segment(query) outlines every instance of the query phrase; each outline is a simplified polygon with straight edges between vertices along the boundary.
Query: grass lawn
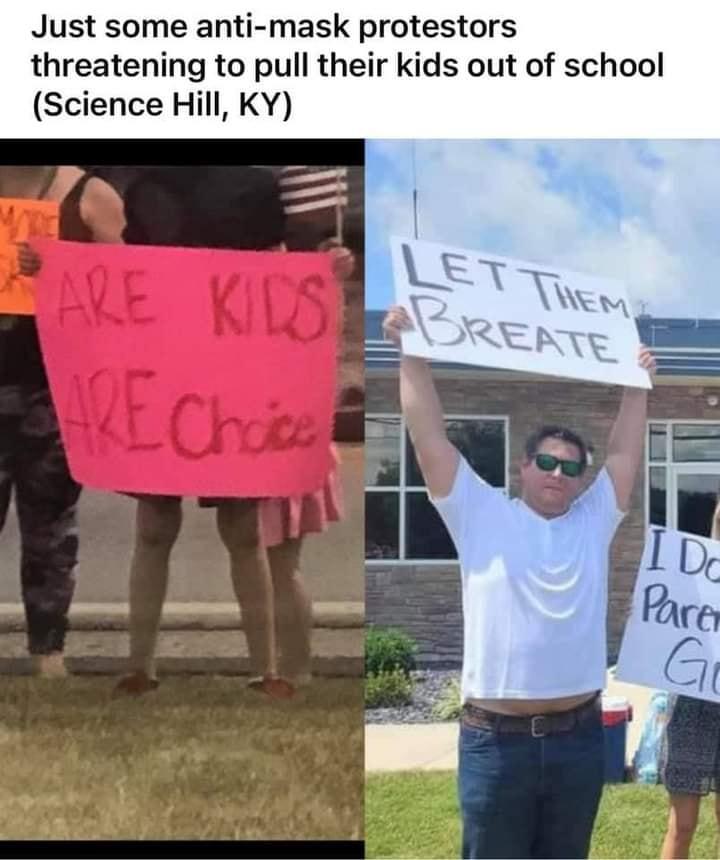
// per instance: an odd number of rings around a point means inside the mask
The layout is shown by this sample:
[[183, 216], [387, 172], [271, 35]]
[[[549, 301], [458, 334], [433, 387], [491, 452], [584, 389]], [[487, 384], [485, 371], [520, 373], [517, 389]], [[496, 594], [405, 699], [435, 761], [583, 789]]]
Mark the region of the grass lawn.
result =
[[113, 679], [97, 677], [47, 681], [28, 678], [3, 678], [0, 683], [0, 839], [184, 838], [223, 839], [362, 839], [364, 769], [363, 746], [363, 693], [361, 680], [319, 680], [292, 702], [275, 702], [244, 688], [243, 679], [195, 677], [165, 678], [159, 690], [139, 699], [112, 699]]
[[[460, 827], [456, 793], [455, 774], [447, 772], [412, 772], [399, 774], [369, 775], [366, 784], [366, 857], [371, 858], [454, 858], [460, 856]], [[591, 853], [592, 858], [658, 858], [665, 829], [667, 810], [666, 792], [662, 786], [628, 785], [606, 786], [595, 828]], [[702, 806], [701, 817], [691, 854], [695, 858], [718, 858], [712, 799], [704, 799]]]

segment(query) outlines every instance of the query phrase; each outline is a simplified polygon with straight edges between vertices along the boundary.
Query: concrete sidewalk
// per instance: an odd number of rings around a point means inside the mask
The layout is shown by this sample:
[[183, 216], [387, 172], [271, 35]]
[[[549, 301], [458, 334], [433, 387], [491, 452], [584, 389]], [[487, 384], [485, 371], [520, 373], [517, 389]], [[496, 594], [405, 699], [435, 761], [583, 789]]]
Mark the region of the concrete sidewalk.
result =
[[[365, 725], [365, 750], [366, 772], [414, 770], [457, 770], [457, 753], [458, 723], [451, 722], [427, 724], [379, 724]], [[652, 693], [651, 689], [615, 681], [612, 670], [608, 675], [606, 695], [623, 697], [630, 702], [633, 712], [632, 720], [629, 725], [625, 761], [630, 762], [638, 743]]]
[[[242, 623], [237, 603], [213, 602], [168, 602], [163, 607], [161, 630], [193, 630], [242, 629]], [[129, 609], [127, 603], [80, 603], [74, 602], [70, 612], [70, 630], [127, 630]], [[364, 628], [364, 604], [358, 601], [313, 602], [314, 628]], [[21, 632], [25, 629], [24, 609], [20, 603], [0, 603], [0, 633]]]
[[[184, 521], [180, 537], [172, 553], [168, 598], [164, 608], [158, 651], [159, 672], [246, 673], [245, 641], [228, 571], [228, 555], [217, 536], [215, 511], [200, 508], [190, 498], [184, 502]], [[67, 640], [68, 665], [72, 672], [124, 672], [128, 649], [127, 618], [128, 572], [133, 543], [135, 502], [124, 495], [84, 491], [80, 506], [80, 559], [77, 588], [71, 611], [71, 628]], [[303, 548], [301, 570], [314, 603], [315, 626], [313, 670], [319, 675], [362, 676], [364, 641], [364, 607], [363, 526], [364, 520], [363, 447], [360, 443], [339, 445], [346, 515], [343, 521], [331, 525], [324, 534], [310, 536]], [[29, 670], [24, 631], [24, 615], [20, 601], [19, 562], [19, 539], [15, 515], [10, 517], [0, 539], [0, 673], [22, 674]]]
[[[183, 673], [244, 674], [249, 671], [246, 644], [237, 605], [222, 603], [172, 603], [165, 606], [158, 643], [158, 669], [161, 674]], [[128, 649], [127, 604], [74, 604], [71, 613], [71, 628], [67, 640], [66, 653], [69, 670], [74, 673], [116, 674], [126, 670]], [[324, 602], [314, 604], [313, 673], [322, 676], [361, 677], [364, 665], [364, 608], [361, 602]], [[24, 615], [21, 605], [0, 603], [0, 674], [26, 674], [30, 669], [24, 630]]]

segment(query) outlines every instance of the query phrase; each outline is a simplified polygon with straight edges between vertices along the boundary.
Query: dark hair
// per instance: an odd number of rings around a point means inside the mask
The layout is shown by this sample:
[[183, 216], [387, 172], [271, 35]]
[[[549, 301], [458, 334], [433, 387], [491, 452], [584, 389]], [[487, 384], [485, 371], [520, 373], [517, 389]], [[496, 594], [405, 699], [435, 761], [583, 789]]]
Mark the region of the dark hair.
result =
[[123, 238], [127, 244], [197, 247], [243, 250], [263, 250], [280, 244], [285, 238], [285, 217], [277, 181], [269, 170], [247, 166], [168, 166], [147, 168], [139, 173], [126, 189], [124, 199], [126, 222]]
[[530, 460], [537, 454], [540, 446], [544, 440], [549, 438], [558, 439], [562, 441], [573, 445], [578, 448], [580, 455], [580, 460], [584, 470], [587, 466], [588, 462], [588, 447], [581, 437], [576, 433], [565, 427], [557, 425], [544, 425], [531, 434], [528, 438], [525, 444], [525, 454], [527, 459]]

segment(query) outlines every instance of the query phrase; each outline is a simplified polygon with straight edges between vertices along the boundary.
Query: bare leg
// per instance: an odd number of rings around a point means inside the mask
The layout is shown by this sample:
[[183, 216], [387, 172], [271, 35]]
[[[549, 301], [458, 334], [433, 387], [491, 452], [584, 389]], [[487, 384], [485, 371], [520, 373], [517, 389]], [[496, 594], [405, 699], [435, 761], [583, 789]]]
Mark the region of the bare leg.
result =
[[155, 655], [160, 619], [167, 589], [170, 553], [179, 533], [182, 520], [181, 499], [148, 496], [138, 500], [136, 523], [135, 543], [130, 572], [130, 668], [133, 673], [143, 673], [150, 679], [156, 679]]
[[312, 603], [300, 574], [299, 562], [303, 539], [288, 539], [281, 544], [268, 549], [275, 599], [275, 624], [283, 674], [300, 684], [307, 683], [311, 675], [311, 637], [313, 621]]
[[697, 825], [700, 803], [700, 796], [696, 795], [670, 793], [669, 798], [670, 808], [668, 824], [661, 855], [662, 860], [681, 860], [688, 857], [691, 843]]
[[251, 500], [230, 500], [221, 502], [217, 511], [217, 523], [220, 536], [229, 553], [232, 584], [240, 606], [249, 654], [252, 675], [273, 677], [277, 675], [277, 658], [275, 638], [272, 585], [266, 551], [259, 541], [258, 504]]

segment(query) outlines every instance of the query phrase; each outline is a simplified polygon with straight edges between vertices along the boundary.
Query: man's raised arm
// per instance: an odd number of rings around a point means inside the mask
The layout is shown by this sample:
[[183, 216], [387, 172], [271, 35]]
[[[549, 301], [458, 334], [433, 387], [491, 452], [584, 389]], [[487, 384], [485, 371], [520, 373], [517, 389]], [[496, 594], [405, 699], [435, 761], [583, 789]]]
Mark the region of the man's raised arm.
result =
[[[400, 394], [402, 410], [421, 471], [431, 495], [437, 498], [447, 496], [452, 488], [459, 462], [458, 450], [448, 440], [441, 404], [432, 377], [428, 362], [422, 358], [402, 355], [400, 369]], [[403, 307], [392, 307], [383, 322], [384, 335], [401, 349], [401, 332], [412, 328], [412, 321]]]
[[[609, 437], [606, 463], [606, 467], [614, 485], [618, 508], [623, 511], [628, 511], [630, 504], [630, 500], [638, 469], [642, 458], [647, 416], [647, 390], [625, 387], [619, 411]], [[639, 355], [639, 364], [654, 377], [656, 368], [655, 359], [650, 350], [642, 345]]]

